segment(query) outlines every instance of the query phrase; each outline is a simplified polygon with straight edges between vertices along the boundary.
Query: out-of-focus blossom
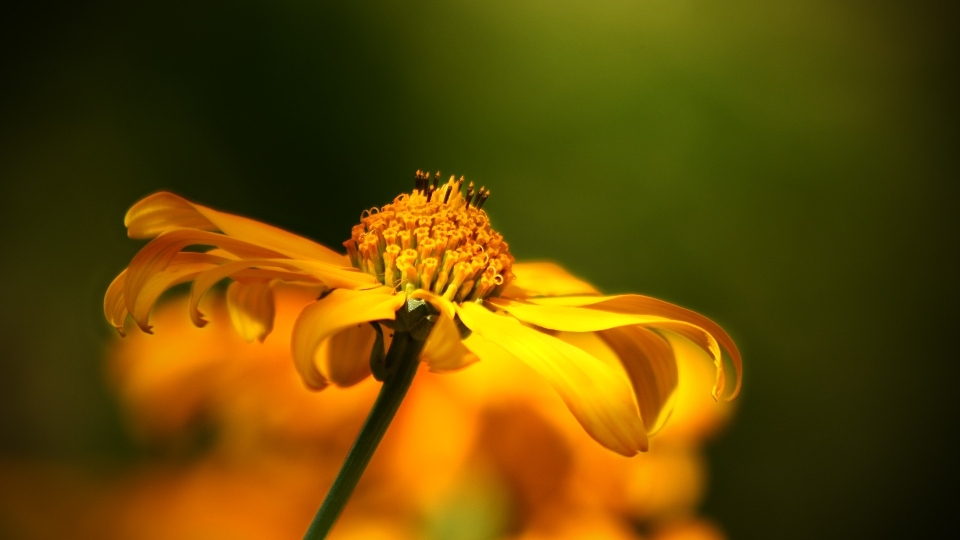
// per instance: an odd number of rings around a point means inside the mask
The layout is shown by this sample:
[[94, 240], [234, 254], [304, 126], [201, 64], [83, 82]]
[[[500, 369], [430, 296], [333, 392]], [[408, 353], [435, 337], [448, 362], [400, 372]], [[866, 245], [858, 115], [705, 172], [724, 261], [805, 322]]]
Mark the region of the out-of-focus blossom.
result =
[[[329, 486], [377, 393], [378, 385], [370, 379], [349, 388], [332, 388], [320, 393], [305, 393], [286, 346], [298, 312], [314, 298], [300, 288], [278, 287], [274, 333], [263, 343], [247, 343], [231, 330], [223, 297], [209, 294], [202, 307], [212, 317], [208, 328], [196, 329], [180, 315], [188, 299], [180, 296], [160, 305], [153, 320], [160, 336], [136, 335], [110, 343], [108, 370], [145, 454], [134, 466], [97, 475], [36, 464], [4, 464], [0, 470], [0, 530], [25, 540], [46, 538], [111, 539], [225, 538], [251, 539], [300, 537]], [[343, 539], [540, 539], [571, 538], [690, 540], [722, 538], [717, 528], [695, 516], [706, 485], [706, 468], [698, 446], [724, 424], [730, 412], [730, 404], [714, 402], [704, 390], [713, 383], [712, 369], [699, 348], [674, 335], [670, 340], [677, 353], [680, 381], [670, 422], [657, 435], [657, 442], [648, 453], [629, 459], [607, 451], [590, 440], [550, 386], [523, 364], [481, 361], [464, 371], [440, 376], [422, 369], [331, 537]], [[577, 343], [600, 358], [610, 353], [595, 343]]]
[[[503, 237], [492, 228], [483, 206], [491, 191], [483, 189], [462, 191], [463, 177], [439, 184], [439, 171], [432, 180], [418, 170], [415, 189], [384, 206], [364, 211], [346, 243], [347, 256], [272, 226], [196, 204], [171, 193], [156, 193], [134, 204], [125, 217], [129, 237], [151, 239], [110, 286], [103, 301], [106, 318], [122, 333], [128, 314], [145, 333], [153, 330], [148, 321], [155, 301], [169, 286], [192, 282], [188, 314], [198, 327], [207, 323], [198, 306], [203, 295], [220, 280], [232, 278], [226, 294], [229, 319], [244, 339], [263, 341], [275, 327], [274, 288], [279, 282], [310, 291], [315, 297], [300, 306], [289, 338], [294, 364], [307, 387], [318, 391], [331, 385], [349, 387], [366, 379], [379, 365], [371, 361], [371, 351], [394, 326], [397, 311], [414, 302], [430, 304], [436, 313], [420, 358], [435, 373], [450, 373], [482, 359], [489, 363], [525, 365], [551, 385], [586, 432], [604, 446], [627, 457], [648, 449], [648, 435], [658, 431], [668, 416], [677, 381], [677, 360], [670, 341], [679, 335], [697, 345], [717, 367], [713, 395], [720, 398], [727, 388], [722, 351], [726, 351], [735, 369], [735, 384], [727, 397], [732, 399], [740, 388], [740, 357], [735, 344], [720, 326], [698, 313], [642, 295], [600, 296], [596, 289], [550, 263], [516, 264]], [[209, 251], [187, 250], [200, 245]]]

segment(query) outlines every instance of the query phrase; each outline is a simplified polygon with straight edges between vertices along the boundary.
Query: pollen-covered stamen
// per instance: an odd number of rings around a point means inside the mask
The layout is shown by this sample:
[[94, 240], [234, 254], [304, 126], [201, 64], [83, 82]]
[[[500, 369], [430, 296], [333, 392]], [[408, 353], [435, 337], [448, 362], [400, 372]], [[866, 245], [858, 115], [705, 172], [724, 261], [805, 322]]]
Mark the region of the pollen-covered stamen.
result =
[[351, 239], [344, 243], [353, 266], [376, 277], [384, 285], [402, 289], [409, 293], [416, 289], [423, 289], [457, 302], [476, 300], [498, 295], [513, 278], [511, 270], [513, 259], [501, 235], [491, 228], [486, 213], [480, 209], [491, 192], [483, 187], [476, 191], [472, 182], [468, 185], [466, 195], [462, 194], [463, 176], [458, 181], [452, 176], [444, 185], [439, 183], [439, 171], [431, 178], [429, 173], [417, 171], [415, 178], [416, 189], [410, 194], [402, 194], [390, 204], [361, 213], [361, 223], [353, 227]]
[[419, 170], [417, 170], [415, 176], [415, 189], [416, 189], [422, 192], [426, 191], [428, 187], [430, 175]]
[[484, 192], [482, 192], [477, 201], [475, 205], [476, 209], [480, 209], [489, 196], [490, 194], [490, 190], [488, 189]]
[[474, 183], [471, 181], [467, 188], [465, 201], [468, 206], [471, 202], [474, 195]]

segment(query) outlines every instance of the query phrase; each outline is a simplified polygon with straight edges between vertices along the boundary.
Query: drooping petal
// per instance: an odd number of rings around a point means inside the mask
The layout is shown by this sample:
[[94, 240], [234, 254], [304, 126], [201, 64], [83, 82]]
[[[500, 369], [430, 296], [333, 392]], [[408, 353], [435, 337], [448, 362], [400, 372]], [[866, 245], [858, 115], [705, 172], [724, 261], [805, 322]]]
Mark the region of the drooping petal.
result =
[[[191, 290], [190, 309], [191, 320], [198, 326], [202, 326], [206, 323], [198, 308], [199, 303], [204, 294], [219, 281], [228, 277], [239, 279], [243, 277], [250, 277], [254, 279], [276, 279], [292, 283], [310, 284], [318, 283], [330, 288], [362, 289], [379, 287], [379, 283], [371, 276], [352, 268], [347, 268], [316, 261], [304, 261], [284, 259], [245, 259], [227, 263], [197, 275]], [[286, 269], [291, 272], [276, 270], [276, 268]]]
[[131, 290], [129, 281], [125, 285], [124, 300], [126, 306], [134, 320], [144, 332], [151, 333], [148, 321], [151, 310], [159, 297], [166, 291], [176, 285], [190, 281], [202, 272], [216, 267], [221, 258], [203, 253], [186, 252], [176, 254], [170, 264], [164, 270], [150, 274], [140, 287]]
[[183, 248], [190, 245], [206, 245], [218, 247], [242, 258], [267, 258], [282, 257], [278, 253], [218, 234], [189, 229], [176, 229], [162, 234], [143, 247], [134, 257], [128, 267], [124, 288], [125, 303], [129, 312], [134, 313], [133, 303], [138, 291], [151, 276], [164, 270], [178, 255]]
[[466, 326], [483, 339], [493, 342], [542, 375], [560, 395], [576, 418], [590, 435], [604, 446], [627, 457], [647, 449], [647, 436], [627, 380], [607, 365], [580, 349], [553, 337], [524, 326], [512, 317], [494, 314], [476, 303], [466, 303], [458, 307], [458, 313]]
[[370, 363], [371, 349], [377, 336], [374, 330], [368, 323], [359, 323], [351, 326], [334, 334], [321, 345], [321, 350], [325, 353], [319, 367], [322, 374], [334, 384], [341, 387], [347, 387], [357, 384], [371, 374]]
[[131, 238], [151, 238], [173, 229], [184, 228], [211, 231], [218, 230], [231, 237], [281, 253], [291, 258], [323, 261], [332, 264], [348, 266], [350, 261], [344, 256], [320, 244], [284, 230], [247, 218], [214, 210], [189, 201], [169, 192], [161, 192], [146, 197], [131, 207], [124, 220]]
[[505, 289], [503, 295], [505, 297], [521, 299], [546, 296], [580, 295], [599, 294], [597, 290], [590, 284], [572, 275], [560, 266], [550, 262], [535, 262], [531, 263], [514, 263], [511, 269], [516, 278]]
[[317, 390], [324, 388], [328, 384], [327, 380], [319, 371], [315, 361], [317, 349], [326, 339], [351, 326], [372, 321], [394, 319], [396, 310], [406, 301], [403, 295], [395, 295], [390, 287], [360, 291], [337, 289], [303, 309], [295, 323], [291, 339], [292, 351], [296, 368], [308, 387]]
[[[712, 392], [714, 398], [718, 399], [723, 395], [726, 384], [726, 376], [723, 364], [720, 345], [711, 333], [700, 327], [685, 322], [673, 321], [673, 322], [657, 325], [658, 330], [673, 332], [690, 341], [707, 353], [714, 364], [716, 373], [715, 382]], [[739, 365], [737, 365], [738, 384], [735, 392], [739, 392], [739, 378], [740, 374]], [[735, 393], [727, 399], [732, 399], [737, 395]]]
[[228, 287], [226, 296], [228, 312], [234, 327], [247, 343], [257, 340], [262, 342], [273, 329], [275, 313], [275, 302], [272, 287], [268, 281], [261, 281], [241, 282], [235, 281]]
[[[739, 394], [742, 380], [742, 361], [738, 348], [730, 336], [717, 324], [708, 318], [695, 312], [661, 300], [641, 295], [622, 295], [589, 307], [597, 309], [658, 315], [695, 326], [693, 330], [688, 326], [675, 323], [656, 325], [676, 332], [687, 337], [702, 347], [706, 344], [708, 352], [712, 355], [717, 366], [717, 383], [714, 390], [715, 398], [724, 394], [725, 377], [720, 350], [711, 343], [714, 339], [729, 353], [734, 369], [736, 379], [734, 389], [726, 399], [733, 399]], [[699, 332], [700, 328], [708, 335], [704, 336]]]
[[[221, 280], [250, 270], [257, 266], [261, 270], [279, 268], [298, 272], [291, 276], [295, 281], [304, 282], [318, 281], [330, 288], [346, 288], [353, 289], [378, 287], [379, 283], [371, 276], [351, 268], [340, 267], [316, 261], [303, 261], [284, 259], [254, 259], [232, 261], [204, 272], [196, 277], [191, 289], [190, 308], [190, 315], [195, 325], [203, 326], [206, 322], [198, 309], [199, 302], [205, 293]], [[277, 279], [284, 279], [282, 274], [273, 274]]]
[[217, 231], [217, 226], [197, 211], [193, 204], [179, 196], [169, 192], [160, 192], [148, 196], [135, 203], [128, 211], [124, 220], [130, 238], [153, 238], [164, 232], [177, 228], [185, 228], [209, 231]]
[[109, 286], [104, 298], [104, 313], [109, 323], [117, 329], [121, 336], [125, 336], [123, 327], [126, 316], [128, 312], [126, 308], [123, 293], [126, 275], [126, 268], [113, 280]]
[[633, 386], [644, 424], [651, 434], [659, 430], [669, 414], [672, 398], [678, 383], [678, 367], [671, 344], [657, 333], [640, 326], [625, 326], [601, 331], [597, 333], [616, 354], [627, 373]]
[[577, 306], [601, 311], [662, 317], [669, 320], [648, 325], [673, 331], [689, 339], [700, 346], [711, 355], [717, 367], [717, 383], [714, 389], [715, 398], [723, 395], [725, 388], [725, 377], [720, 346], [724, 348], [730, 356], [734, 368], [736, 380], [735, 387], [726, 399], [734, 399], [740, 391], [742, 375], [742, 361], [738, 348], [730, 336], [717, 324], [708, 318], [695, 312], [667, 302], [647, 296], [628, 295], [597, 297], [583, 296], [529, 299], [530, 302], [546, 306]]
[[452, 318], [441, 312], [429, 336], [421, 353], [421, 360], [427, 363], [431, 372], [440, 373], [447, 373], [461, 369], [477, 361], [478, 357], [465, 347], [462, 342], [459, 330]]
[[500, 309], [507, 312], [521, 321], [552, 330], [576, 332], [589, 332], [630, 325], [645, 324], [653, 324], [670, 321], [662, 317], [615, 312], [564, 306], [542, 305], [503, 298], [491, 298], [486, 301]]

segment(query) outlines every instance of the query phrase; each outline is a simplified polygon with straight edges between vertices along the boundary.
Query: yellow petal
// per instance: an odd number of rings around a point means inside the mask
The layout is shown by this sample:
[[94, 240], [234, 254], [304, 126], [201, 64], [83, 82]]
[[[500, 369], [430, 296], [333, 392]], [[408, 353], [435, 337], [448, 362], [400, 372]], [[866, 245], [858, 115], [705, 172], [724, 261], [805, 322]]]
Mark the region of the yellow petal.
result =
[[670, 413], [670, 417], [659, 436], [672, 441], [690, 442], [695, 444], [716, 432], [725, 422], [732, 412], [734, 403], [725, 401], [716, 404], [705, 391], [715, 380], [717, 371], [710, 361], [709, 354], [699, 346], [675, 333], [664, 330], [657, 331], [670, 342], [679, 371], [679, 380], [682, 381], [675, 393], [673, 408]]
[[459, 330], [452, 318], [442, 312], [438, 317], [421, 353], [421, 360], [428, 364], [430, 371], [437, 373], [447, 373], [461, 369], [477, 361], [477, 356], [468, 350], [462, 343]]
[[247, 343], [257, 340], [263, 342], [266, 337], [273, 329], [275, 313], [275, 303], [272, 288], [268, 281], [240, 282], [234, 281], [228, 288], [226, 297], [228, 311], [234, 327]]
[[203, 253], [187, 252], [176, 254], [171, 263], [163, 270], [149, 275], [139, 288], [130, 289], [129, 272], [125, 286], [124, 299], [127, 308], [135, 321], [144, 332], [151, 333], [148, 319], [151, 311], [158, 298], [166, 291], [173, 286], [190, 281], [202, 272], [216, 267], [220, 259]]
[[167, 268], [184, 247], [191, 245], [206, 245], [218, 247], [243, 258], [267, 258], [282, 257], [278, 253], [218, 234], [188, 229], [178, 229], [162, 234], [142, 248], [134, 257], [128, 267], [124, 287], [125, 304], [129, 312], [134, 313], [133, 303], [138, 291], [151, 276]]
[[[189, 305], [191, 318], [196, 325], [203, 326], [206, 322], [198, 309], [199, 302], [209, 289], [224, 278], [231, 277], [237, 278], [255, 268], [260, 272], [246, 275], [256, 278], [273, 278], [288, 281], [308, 283], [316, 280], [330, 288], [346, 288], [353, 289], [378, 287], [379, 283], [371, 276], [352, 268], [346, 268], [315, 261], [303, 261], [284, 259], [244, 259], [229, 262], [199, 274], [193, 283]], [[272, 271], [274, 267], [296, 272], [292, 274]]]
[[[298, 270], [297, 262], [286, 259], [245, 259], [237, 261], [232, 261], [210, 269], [196, 276], [190, 291], [190, 319], [198, 326], [203, 326], [206, 322], [198, 307], [203, 296], [215, 285], [225, 278], [230, 277], [238, 278], [242, 275], [264, 279], [277, 279], [304, 283], [308, 283], [314, 280], [313, 276], [297, 273], [292, 274], [283, 270]], [[335, 286], [354, 285], [353, 281], [338, 280], [339, 268], [334, 268], [332, 283], [326, 284], [331, 287]], [[357, 276], [366, 276], [370, 279], [359, 279], [363, 284], [374, 278], [358, 272], [351, 272]], [[255, 274], [250, 273], [255, 270]]]
[[640, 326], [627, 326], [601, 331], [597, 333], [615, 353], [620, 360], [634, 388], [642, 419], [649, 433], [655, 433], [662, 425], [670, 411], [671, 400], [678, 383], [678, 366], [669, 342], [656, 333]]
[[159, 192], [146, 197], [133, 205], [127, 212], [124, 222], [130, 238], [153, 238], [164, 232], [177, 228], [186, 228], [213, 231], [218, 227], [196, 210], [192, 203], [170, 192]]
[[104, 298], [104, 313], [109, 323], [117, 329], [121, 336], [125, 335], [123, 327], [127, 313], [123, 293], [125, 282], [126, 272], [126, 268], [112, 281], [108, 288]]
[[466, 303], [458, 307], [458, 313], [466, 326], [483, 339], [493, 342], [542, 375], [560, 395], [576, 418], [590, 435], [604, 446], [627, 457], [647, 449], [647, 436], [628, 382], [619, 374], [601, 361], [580, 349], [553, 337], [524, 326], [512, 317], [495, 314], [474, 303]]
[[656, 325], [679, 333], [692, 340], [710, 353], [717, 366], [717, 383], [714, 390], [715, 398], [724, 394], [725, 377], [720, 350], [714, 343], [718, 342], [729, 354], [734, 368], [736, 380], [734, 389], [726, 399], [734, 399], [740, 391], [742, 379], [742, 361], [738, 348], [730, 336], [717, 324], [708, 318], [695, 312], [661, 300], [641, 295], [622, 295], [591, 306], [591, 308], [623, 312], [644, 313], [661, 316], [697, 327], [693, 329], [686, 325], [671, 323], [663, 325]]
[[[718, 342], [711, 333], [697, 326], [685, 322], [673, 321], [673, 322], [657, 325], [658, 329], [673, 332], [687, 339], [706, 352], [715, 365], [715, 383], [712, 393], [714, 398], [718, 399], [724, 393], [726, 382], [725, 370], [723, 366], [721, 349]], [[736, 391], [739, 391], [739, 379]], [[727, 399], [733, 399], [734, 395]], [[739, 377], [739, 366], [737, 372]]]
[[370, 365], [371, 350], [376, 337], [374, 329], [367, 323], [360, 323], [349, 327], [333, 335], [322, 344], [323, 359], [320, 363], [321, 373], [334, 384], [341, 387], [347, 387], [357, 384], [371, 374]]
[[150, 238], [174, 229], [183, 228], [211, 231], [218, 230], [231, 237], [275, 251], [292, 258], [317, 260], [332, 264], [348, 266], [350, 261], [344, 256], [322, 245], [292, 233], [251, 219], [214, 210], [194, 203], [168, 192], [160, 192], [142, 199], [129, 210], [125, 218], [130, 238]]
[[319, 371], [315, 361], [317, 349], [326, 339], [351, 326], [377, 320], [391, 320], [395, 318], [395, 313], [405, 301], [404, 295], [393, 295], [393, 290], [388, 288], [381, 288], [360, 291], [337, 289], [303, 309], [295, 323], [291, 339], [292, 351], [296, 368], [308, 387], [317, 390], [321, 389], [327, 385], [327, 380]]
[[598, 303], [617, 298], [617, 296], [583, 295], [576, 295], [574, 296], [564, 296], [546, 297], [528, 298], [526, 301], [534, 304], [546, 306], [555, 306], [580, 307]]
[[272, 261], [276, 263], [283, 263], [284, 267], [305, 273], [319, 280], [331, 288], [348, 288], [352, 289], [375, 288], [382, 286], [376, 278], [346, 264], [347, 265], [332, 264], [320, 261], [306, 260], [287, 260], [283, 261]]
[[491, 298], [487, 301], [499, 309], [506, 311], [521, 321], [552, 330], [576, 332], [589, 332], [630, 325], [645, 324], [654, 324], [670, 320], [662, 317], [613, 312], [564, 306], [541, 305], [502, 298]]
[[534, 262], [532, 263], [513, 263], [512, 270], [516, 278], [505, 289], [503, 296], [520, 299], [543, 296], [580, 295], [598, 294], [600, 293], [590, 284], [573, 276], [557, 264], [549, 262]]
[[578, 306], [607, 312], [626, 313], [660, 317], [673, 321], [655, 323], [648, 325], [677, 332], [700, 346], [711, 355], [717, 367], [717, 383], [714, 389], [714, 394], [717, 398], [724, 393], [725, 381], [720, 345], [729, 353], [734, 369], [736, 379], [735, 388], [726, 399], [734, 399], [740, 391], [742, 375], [742, 361], [738, 348], [730, 336], [717, 324], [708, 318], [693, 311], [655, 298], [639, 295], [621, 295], [617, 296], [595, 297], [587, 296], [533, 299], [529, 301], [540, 305], [561, 306]]

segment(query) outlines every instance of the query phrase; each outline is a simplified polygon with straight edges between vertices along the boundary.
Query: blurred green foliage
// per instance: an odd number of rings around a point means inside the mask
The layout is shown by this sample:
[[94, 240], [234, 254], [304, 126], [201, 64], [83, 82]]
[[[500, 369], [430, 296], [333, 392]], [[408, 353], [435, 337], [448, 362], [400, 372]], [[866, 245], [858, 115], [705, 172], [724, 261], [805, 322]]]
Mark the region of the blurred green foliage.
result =
[[711, 448], [713, 481], [706, 509], [735, 539], [906, 536], [944, 524], [952, 504], [942, 491], [955, 485], [956, 357], [951, 338], [956, 326], [957, 138], [956, 18], [948, 4], [872, 2], [648, 1], [546, 2], [500, 0], [445, 2], [227, 2], [40, 6], [4, 21], [0, 129], [0, 455], [91, 464], [122, 461], [133, 453], [99, 358], [109, 330], [100, 313], [102, 291], [140, 245], [125, 238], [121, 219], [128, 205], [151, 191], [167, 189], [218, 208], [271, 222], [336, 247], [361, 212], [410, 188], [417, 167], [465, 176], [493, 189], [486, 208], [520, 259], [555, 259], [610, 292], [641, 292], [683, 304], [719, 320], [737, 340], [745, 357], [745, 387], [735, 425]]

